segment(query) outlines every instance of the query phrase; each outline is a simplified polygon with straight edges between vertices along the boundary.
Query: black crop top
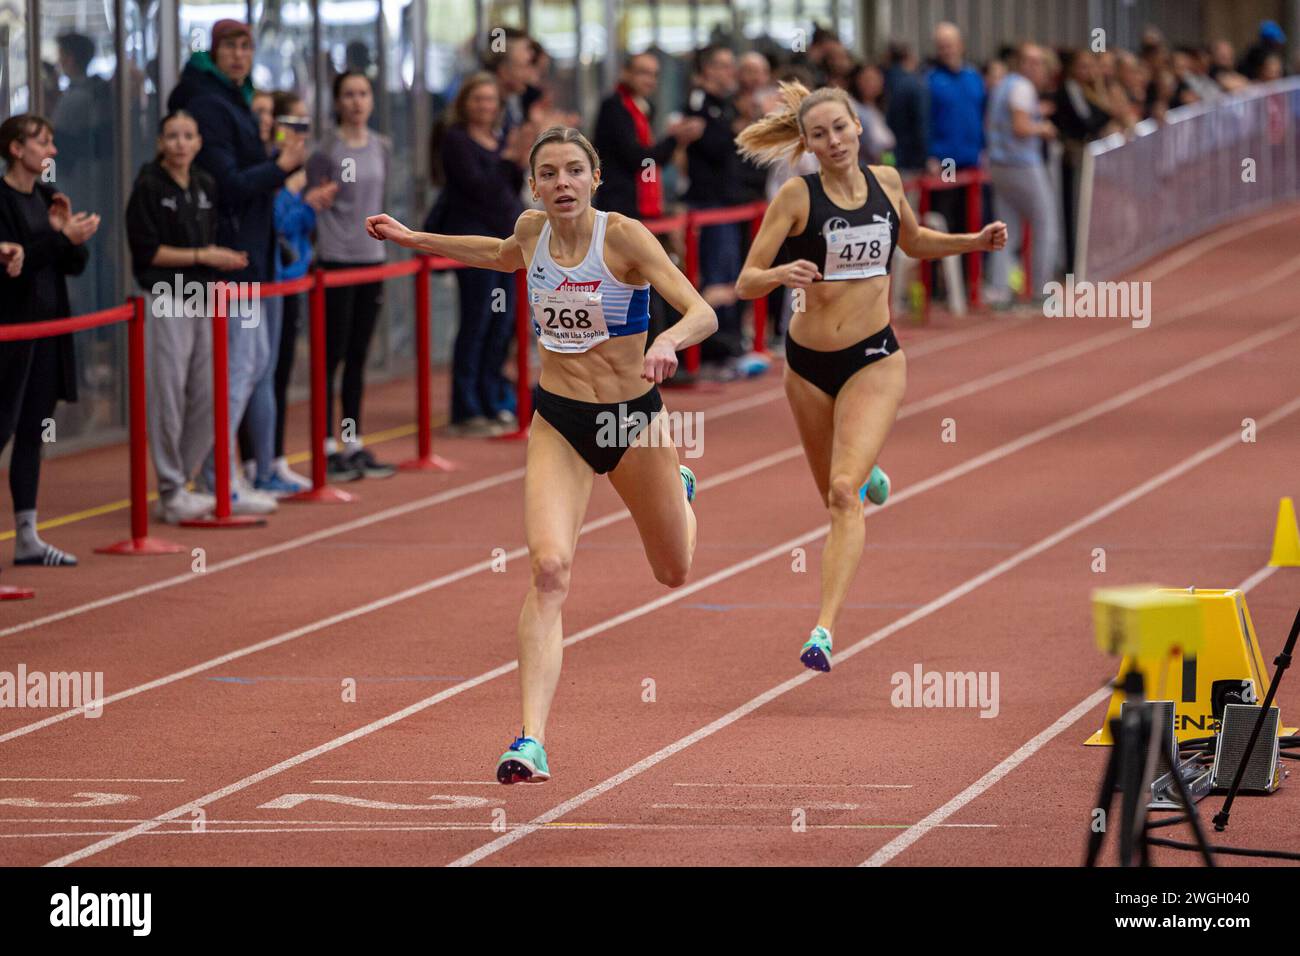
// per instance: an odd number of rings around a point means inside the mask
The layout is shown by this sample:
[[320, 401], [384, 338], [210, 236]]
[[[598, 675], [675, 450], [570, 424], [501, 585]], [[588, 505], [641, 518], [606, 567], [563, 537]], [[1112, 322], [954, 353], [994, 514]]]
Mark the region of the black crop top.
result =
[[889, 274], [893, 251], [896, 246], [899, 232], [898, 213], [872, 172], [864, 163], [861, 167], [867, 183], [867, 198], [862, 206], [854, 210], [842, 209], [828, 198], [817, 173], [802, 176], [809, 190], [809, 212], [807, 224], [801, 233], [787, 237], [783, 251], [783, 261], [806, 259], [818, 265], [825, 280], [842, 280], [874, 277]]

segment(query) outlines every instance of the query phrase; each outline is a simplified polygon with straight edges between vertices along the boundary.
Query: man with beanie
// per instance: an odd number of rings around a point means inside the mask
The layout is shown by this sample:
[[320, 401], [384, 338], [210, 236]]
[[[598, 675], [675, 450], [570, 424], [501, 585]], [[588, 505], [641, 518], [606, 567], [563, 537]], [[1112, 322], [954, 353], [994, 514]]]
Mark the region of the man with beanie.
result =
[[[193, 53], [168, 101], [169, 110], [184, 109], [196, 118], [203, 144], [195, 162], [215, 178], [218, 188], [217, 244], [247, 253], [248, 267], [223, 277], [229, 282], [256, 283], [272, 281], [274, 274], [274, 198], [288, 176], [303, 165], [306, 154], [305, 135], [289, 132], [282, 146], [269, 156], [260, 135], [258, 120], [251, 111], [253, 40], [247, 24], [224, 18], [213, 25], [209, 50]], [[253, 388], [272, 361], [267, 331], [261, 320], [262, 303], [254, 293], [246, 313], [236, 315], [232, 307], [228, 325], [229, 424], [232, 436], [238, 428]], [[234, 513], [265, 514], [275, 510], [275, 499], [248, 488], [237, 474], [232, 480], [231, 508]], [[212, 458], [204, 468], [205, 480], [214, 487]]]

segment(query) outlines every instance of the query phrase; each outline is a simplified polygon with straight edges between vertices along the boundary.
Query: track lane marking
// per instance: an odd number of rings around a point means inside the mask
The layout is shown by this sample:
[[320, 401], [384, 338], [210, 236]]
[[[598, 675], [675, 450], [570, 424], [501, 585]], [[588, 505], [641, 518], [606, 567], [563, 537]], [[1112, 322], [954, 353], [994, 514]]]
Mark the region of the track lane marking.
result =
[[[1112, 681], [1078, 703], [1054, 723], [1027, 742], [959, 794], [882, 847], [859, 866], [876, 867], [886, 865], [933, 829], [944, 824], [947, 819], [983, 794], [1040, 750], [1053, 739], [1109, 698], [1114, 689]], [[1239, 585], [1239, 589], [1245, 593], [1272, 575], [1267, 564]]]
[[[887, 507], [896, 507], [899, 503], [1063, 431], [1112, 411], [1148, 394], [1279, 338], [1300, 325], [1300, 318], [1294, 318], [1225, 348], [1211, 353], [1063, 419], [1039, 429], [901, 491]], [[154, 824], [143, 824], [59, 858], [45, 865], [60, 866], [72, 864], [139, 835], [169, 820], [202, 807], [375, 732], [465, 691], [516, 670], [519, 663], [514, 659], [476, 677], [278, 763], [158, 816]], [[787, 554], [792, 546], [819, 538], [830, 529], [827, 524], [713, 575], [575, 634], [563, 641], [566, 647], [666, 605], [778, 555]], [[983, 583], [983, 574], [839, 653], [841, 661], [942, 607], [966, 593], [961, 589], [974, 582], [971, 589]], [[733, 720], [779, 696], [815, 676], [809, 671], [771, 690], [728, 716]], [[986, 575], [995, 577], [1049, 546], [1052, 536], [994, 566]], [[1139, 497], [1163, 482], [1152, 479], [1093, 513], [1095, 521], [1126, 503], [1129, 496]], [[1257, 427], [1261, 430], [1300, 405], [1299, 398], [1260, 419]], [[1204, 451], [1175, 467], [1190, 467], [1200, 456], [1211, 457], [1241, 436], [1237, 432], [1212, 446], [1212, 455]], [[657, 759], [648, 758], [630, 769], [630, 778], [672, 754], [666, 748]], [[706, 737], [727, 724], [716, 721], [700, 732]], [[1088, 525], [1077, 522], [1062, 530], [1069, 533]], [[1173, 477], [1172, 469], [1164, 473], [1166, 482]], [[459, 861], [474, 862], [472, 853]], [[566, 810], [553, 815], [563, 816]]]

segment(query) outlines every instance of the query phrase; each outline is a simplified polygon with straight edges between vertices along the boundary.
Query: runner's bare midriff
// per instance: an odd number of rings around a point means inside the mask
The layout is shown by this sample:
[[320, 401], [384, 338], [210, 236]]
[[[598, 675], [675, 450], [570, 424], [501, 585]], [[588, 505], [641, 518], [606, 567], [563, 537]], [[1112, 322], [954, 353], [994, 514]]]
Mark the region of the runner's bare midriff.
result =
[[[815, 282], [805, 290], [804, 310], [794, 310], [788, 331], [798, 343], [806, 348], [822, 351], [833, 351], [849, 347], [880, 331], [889, 324], [889, 276], [879, 276], [874, 278]], [[788, 290], [789, 295], [799, 295], [798, 290]]]
[[[615, 403], [644, 395], [652, 385], [640, 376], [644, 367], [647, 334], [643, 332], [609, 339], [583, 352], [556, 352], [540, 347], [541, 363], [540, 386], [548, 392], [580, 401], [599, 403]], [[624, 261], [610, 250], [608, 239], [604, 250], [607, 267], [618, 280], [636, 286], [645, 282], [632, 263]], [[532, 220], [519, 238], [526, 262], [531, 262], [544, 218], [539, 216]], [[552, 258], [561, 268], [577, 266], [581, 259], [571, 262], [561, 260], [551, 249]]]

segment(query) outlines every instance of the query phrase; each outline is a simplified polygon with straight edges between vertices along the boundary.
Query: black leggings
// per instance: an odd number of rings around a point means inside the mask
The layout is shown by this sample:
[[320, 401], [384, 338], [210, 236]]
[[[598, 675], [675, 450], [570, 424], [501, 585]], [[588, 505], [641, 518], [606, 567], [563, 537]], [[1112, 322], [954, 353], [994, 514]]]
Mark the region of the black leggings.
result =
[[[383, 298], [383, 282], [355, 285], [326, 290], [326, 402], [327, 434], [333, 435], [337, 423], [352, 419], [354, 437], [359, 438], [361, 434], [361, 412], [365, 366]], [[342, 416], [337, 420], [333, 418], [333, 380], [340, 364], [344, 366], [340, 391]], [[357, 268], [368, 264], [328, 262], [322, 261], [318, 264], [325, 269]]]
[[61, 374], [57, 339], [47, 338], [28, 343], [4, 343], [4, 353], [0, 360], [0, 378], [5, 380], [4, 394], [0, 398], [0, 451], [8, 439], [11, 428], [14, 443], [9, 472], [9, 483], [15, 512], [36, 509], [43, 444], [44, 421], [52, 417], [57, 403]]

